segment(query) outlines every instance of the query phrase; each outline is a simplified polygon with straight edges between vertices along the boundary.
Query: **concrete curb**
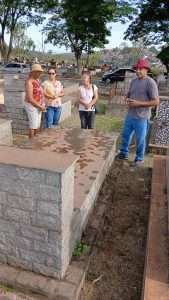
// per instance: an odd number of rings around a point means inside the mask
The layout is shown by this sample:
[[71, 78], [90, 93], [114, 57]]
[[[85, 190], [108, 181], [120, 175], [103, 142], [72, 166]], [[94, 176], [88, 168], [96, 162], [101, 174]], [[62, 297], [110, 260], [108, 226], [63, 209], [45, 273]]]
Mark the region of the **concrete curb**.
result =
[[141, 300], [168, 300], [169, 291], [168, 280], [168, 248], [167, 225], [167, 220], [166, 197], [165, 193], [166, 177], [166, 156], [155, 156], [154, 161], [152, 183], [151, 203], [150, 208], [147, 243], [146, 256], [145, 262], [143, 284], [142, 295]]
[[79, 262], [73, 262], [69, 267], [66, 274], [65, 279], [60, 281], [52, 278], [47, 277], [40, 275], [35, 274], [35, 273], [8, 266], [3, 264], [0, 265], [0, 283], [4, 285], [12, 287], [12, 288], [20, 290], [21, 292], [35, 294], [36, 299], [42, 299], [73, 300], [78, 300], [80, 292], [85, 280], [85, 276], [87, 267], [86, 268], [86, 263], [81, 262], [79, 266]]

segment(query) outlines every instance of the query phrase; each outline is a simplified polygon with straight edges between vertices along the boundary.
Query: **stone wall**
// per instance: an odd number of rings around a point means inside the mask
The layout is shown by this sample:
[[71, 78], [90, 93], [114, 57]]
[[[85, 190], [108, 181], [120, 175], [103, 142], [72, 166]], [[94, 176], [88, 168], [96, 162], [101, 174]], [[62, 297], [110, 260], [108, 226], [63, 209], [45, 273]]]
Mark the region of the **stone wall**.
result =
[[9, 146], [13, 144], [12, 129], [11, 125], [11, 121], [9, 120], [0, 119], [0, 145], [7, 145]]
[[169, 97], [167, 96], [161, 96], [160, 99], [160, 106], [157, 113], [157, 116], [154, 121], [152, 128], [152, 132], [151, 137], [152, 143], [156, 144], [157, 145], [163, 145], [168, 146], [169, 144]]
[[169, 143], [168, 145], [167, 157], [166, 166], [166, 178], [167, 192], [167, 198], [168, 202], [167, 200], [168, 214], [168, 243], [169, 241]]
[[19, 267], [45, 275], [59, 278], [63, 277], [69, 263], [70, 257], [70, 225], [72, 220], [74, 191], [74, 165], [76, 160], [75, 156], [69, 155], [63, 157], [50, 152], [42, 151], [23, 150], [12, 147], [0, 147], [0, 262]]
[[[11, 75], [7, 75], [5, 76], [4, 77], [4, 105], [0, 103], [0, 118], [3, 118], [12, 120], [12, 129], [14, 133], [21, 134], [27, 134], [28, 130], [28, 119], [26, 113], [24, 109], [24, 102], [25, 94], [24, 89], [25, 79], [23, 75], [16, 75], [18, 76]], [[60, 122], [61, 122], [65, 119], [71, 115], [71, 104], [72, 94], [76, 92], [78, 88], [78, 84], [71, 85], [65, 88], [65, 96], [63, 99], [62, 111], [61, 116]], [[45, 122], [43, 117], [42, 128], [46, 127], [45, 126]]]

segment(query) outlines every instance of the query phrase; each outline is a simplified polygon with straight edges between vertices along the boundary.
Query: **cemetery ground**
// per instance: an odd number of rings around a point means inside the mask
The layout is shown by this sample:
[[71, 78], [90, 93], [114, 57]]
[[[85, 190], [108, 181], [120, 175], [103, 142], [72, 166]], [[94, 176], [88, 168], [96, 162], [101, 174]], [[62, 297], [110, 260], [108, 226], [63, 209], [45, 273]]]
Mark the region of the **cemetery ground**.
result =
[[[135, 149], [132, 145], [129, 162], [123, 162], [115, 160], [102, 186], [96, 203], [93, 211], [90, 217], [85, 231], [80, 242], [77, 245], [71, 262], [79, 266], [86, 265], [86, 278], [79, 300], [141, 300], [141, 295], [143, 287], [144, 268], [145, 264], [147, 235], [150, 203], [152, 174], [153, 154], [146, 154], [144, 167], [137, 169], [132, 168], [130, 163], [134, 158]], [[125, 109], [124, 105], [114, 104], [109, 103], [107, 97], [101, 96], [99, 102], [99, 113], [96, 118], [96, 129], [105, 133], [115, 132], [120, 133], [122, 128], [125, 113]], [[35, 294], [29, 295], [26, 291], [18, 292], [10, 288], [0, 286], [0, 300], [30, 300], [51, 299], [38, 296]], [[73, 103], [72, 115], [58, 126], [62, 128], [79, 128], [80, 124], [77, 105]], [[18, 146], [24, 145], [27, 138], [26, 136], [14, 135], [14, 144]], [[120, 142], [120, 137], [117, 143], [117, 149]], [[55, 300], [61, 300], [60, 298]]]
[[[152, 156], [147, 154], [144, 168], [138, 169], [131, 169], [130, 163], [115, 161], [101, 188], [97, 202], [81, 241], [77, 246], [74, 252], [73, 260], [80, 264], [85, 263], [88, 267], [86, 275], [86, 280], [79, 300], [140, 300], [143, 281], [143, 277], [147, 232], [148, 220], [150, 197]], [[124, 115], [124, 109], [117, 105], [113, 110], [113, 114], [98, 114], [96, 120], [96, 128], [104, 132], [113, 132], [111, 131], [121, 132]], [[24, 299], [30, 300], [39, 299], [34, 295], [30, 296], [2, 287], [0, 289], [0, 299], [15, 299], [19, 300]], [[80, 124], [76, 106], [71, 117], [64, 121], [61, 126], [62, 128], [73, 127], [79, 127]], [[15, 136], [15, 142], [17, 145], [25, 142], [26, 137], [20, 136]], [[129, 160], [132, 161], [134, 156], [134, 147]], [[8, 298], [2, 298], [4, 294]], [[104, 104], [104, 98], [101, 103]]]
[[[140, 300], [142, 288], [147, 232], [149, 210], [151, 182], [151, 168], [152, 160], [151, 156], [146, 156], [145, 168], [135, 169], [131, 169], [129, 162], [123, 162], [115, 161], [101, 188], [97, 202], [81, 241], [74, 252], [73, 260], [80, 264], [82, 263], [88, 265], [86, 277], [86, 281], [79, 300]], [[36, 295], [29, 296], [1, 286], [0, 289], [0, 300], [37, 300]], [[130, 160], [134, 157], [131, 153]]]
[[146, 158], [146, 164], [144, 168], [134, 170], [130, 167], [129, 163], [116, 161], [112, 167], [106, 179], [100, 192], [99, 198], [90, 220], [82, 241], [83, 243], [92, 246], [91, 255], [84, 288], [83, 288], [80, 300], [100, 300], [104, 299], [109, 300], [140, 300], [142, 290], [145, 255], [148, 219], [150, 199], [151, 179], [151, 158]]

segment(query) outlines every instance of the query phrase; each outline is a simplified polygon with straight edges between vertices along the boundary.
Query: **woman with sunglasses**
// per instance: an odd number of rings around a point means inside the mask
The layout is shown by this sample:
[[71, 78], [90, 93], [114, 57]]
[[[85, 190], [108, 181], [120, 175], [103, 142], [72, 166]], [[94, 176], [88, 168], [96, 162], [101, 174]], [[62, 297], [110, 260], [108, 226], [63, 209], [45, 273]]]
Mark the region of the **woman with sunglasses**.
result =
[[61, 83], [57, 78], [56, 70], [55, 69], [51, 67], [48, 71], [48, 80], [46, 80], [43, 84], [44, 94], [46, 102], [46, 112], [45, 114], [46, 128], [53, 128], [58, 125], [59, 120], [61, 115], [61, 99], [64, 95], [64, 92], [63, 87]]

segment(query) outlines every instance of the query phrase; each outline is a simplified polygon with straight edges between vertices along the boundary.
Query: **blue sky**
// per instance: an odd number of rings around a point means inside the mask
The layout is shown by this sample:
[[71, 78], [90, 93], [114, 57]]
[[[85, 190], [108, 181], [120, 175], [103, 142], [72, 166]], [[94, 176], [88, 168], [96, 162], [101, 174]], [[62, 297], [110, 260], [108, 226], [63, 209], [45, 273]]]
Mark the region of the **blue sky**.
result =
[[[111, 36], [109, 39], [109, 44], [106, 45], [105, 48], [113, 48], [120, 45], [124, 40], [123, 39], [123, 35], [129, 24], [122, 24], [118, 22], [119, 23], [113, 23], [110, 25], [112, 29], [111, 30]], [[42, 36], [40, 31], [42, 27], [38, 27], [34, 25], [27, 29], [27, 35], [29, 35], [34, 41], [38, 50], [42, 51]], [[55, 46], [55, 47], [50, 44], [46, 44], [48, 45], [45, 45], [45, 51], [51, 50], [56, 53], [62, 53], [67, 51], [63, 48], [65, 47], [60, 48]], [[131, 43], [127, 41], [128, 45], [129, 44]]]

